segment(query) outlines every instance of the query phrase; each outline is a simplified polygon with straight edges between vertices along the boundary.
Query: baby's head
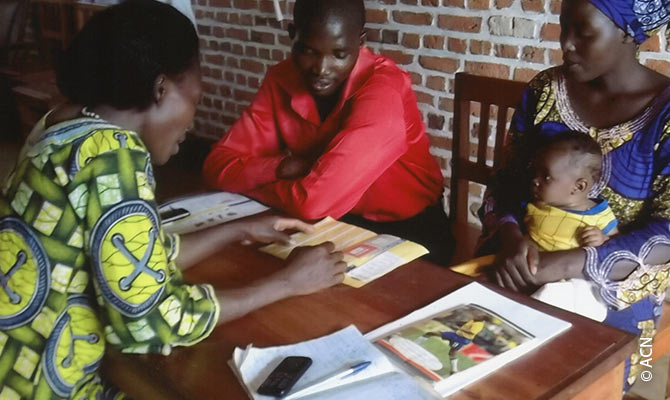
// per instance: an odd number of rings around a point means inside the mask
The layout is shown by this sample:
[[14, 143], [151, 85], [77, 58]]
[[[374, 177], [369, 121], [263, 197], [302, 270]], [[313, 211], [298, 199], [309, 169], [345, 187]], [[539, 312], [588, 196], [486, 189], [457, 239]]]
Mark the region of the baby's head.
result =
[[600, 178], [602, 166], [602, 153], [599, 144], [586, 134], [574, 131], [564, 131], [542, 139], [536, 149], [533, 159], [533, 165], [535, 172], [535, 177], [532, 181], [532, 191], [535, 202], [564, 209], [579, 208], [588, 202], [589, 191]]

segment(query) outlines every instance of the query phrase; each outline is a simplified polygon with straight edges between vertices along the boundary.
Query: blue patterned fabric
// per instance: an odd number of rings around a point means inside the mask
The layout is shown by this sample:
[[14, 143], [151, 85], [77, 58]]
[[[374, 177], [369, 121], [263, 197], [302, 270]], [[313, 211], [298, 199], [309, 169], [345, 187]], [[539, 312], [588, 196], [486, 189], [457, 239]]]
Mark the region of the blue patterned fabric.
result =
[[649, 33], [666, 24], [670, 19], [670, 1], [666, 0], [590, 0], [591, 3], [607, 16], [618, 26], [631, 36], [639, 44], [643, 42], [649, 37]]

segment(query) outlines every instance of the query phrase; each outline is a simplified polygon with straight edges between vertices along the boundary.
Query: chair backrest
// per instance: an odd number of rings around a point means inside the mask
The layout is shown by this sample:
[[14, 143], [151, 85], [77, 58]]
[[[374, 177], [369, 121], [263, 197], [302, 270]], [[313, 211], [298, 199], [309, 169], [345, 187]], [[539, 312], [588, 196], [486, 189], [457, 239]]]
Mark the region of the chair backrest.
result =
[[[466, 73], [457, 73], [455, 77], [455, 86], [452, 157], [451, 162], [450, 219], [457, 224], [467, 224], [469, 184], [471, 182], [486, 184], [495, 169], [499, 166], [502, 156], [502, 150], [506, 138], [510, 113], [520, 102], [526, 85], [524, 82], [479, 76]], [[471, 142], [471, 122], [470, 118], [473, 113], [472, 103], [479, 103], [479, 120], [476, 131], [477, 142], [476, 149]], [[496, 106], [494, 139], [495, 143], [492, 158], [489, 154], [488, 145], [491, 128], [491, 106]]]
[[23, 41], [28, 16], [29, 0], [0, 0], [0, 55], [3, 59], [0, 62], [5, 62], [4, 58], [7, 57], [13, 46]]

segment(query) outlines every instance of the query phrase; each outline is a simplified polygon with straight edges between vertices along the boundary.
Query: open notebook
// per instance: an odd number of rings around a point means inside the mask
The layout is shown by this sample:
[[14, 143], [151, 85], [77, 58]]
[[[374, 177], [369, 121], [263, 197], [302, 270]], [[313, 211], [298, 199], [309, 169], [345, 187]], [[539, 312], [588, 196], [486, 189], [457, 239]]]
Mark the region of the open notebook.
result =
[[296, 344], [260, 349], [250, 345], [245, 349], [236, 348], [229, 363], [252, 399], [270, 399], [256, 393], [257, 388], [285, 356], [294, 355], [312, 357], [313, 363], [291, 392], [303, 389], [344, 368], [365, 361], [372, 361], [371, 365], [345, 384], [328, 387], [307, 398], [316, 400], [333, 399], [429, 399], [442, 398], [483, 377], [541, 345], [570, 327], [569, 323], [520, 304], [477, 283], [473, 282], [428, 305], [362, 336], [355, 327], [351, 326], [327, 336]]
[[295, 247], [302, 246], [316, 245], [327, 241], [334, 242], [336, 250], [344, 252], [344, 260], [348, 266], [345, 276], [344, 284], [354, 287], [359, 287], [429, 252], [426, 248], [418, 244], [392, 235], [380, 234], [352, 225], [338, 221], [330, 217], [327, 217], [315, 224], [315, 232], [308, 234], [300, 232], [291, 236], [293, 244], [289, 245], [275, 244], [264, 246], [260, 250], [285, 260]]

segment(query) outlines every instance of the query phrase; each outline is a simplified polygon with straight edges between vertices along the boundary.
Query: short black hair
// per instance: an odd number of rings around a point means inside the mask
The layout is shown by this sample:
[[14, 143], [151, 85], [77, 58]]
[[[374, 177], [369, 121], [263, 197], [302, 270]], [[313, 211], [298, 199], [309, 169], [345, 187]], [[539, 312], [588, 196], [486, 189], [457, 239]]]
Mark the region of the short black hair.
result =
[[363, 0], [296, 0], [293, 12], [293, 22], [297, 30], [300, 31], [308, 27], [314, 23], [321, 23], [325, 22], [327, 18], [333, 15], [340, 16], [357, 28], [362, 32], [365, 24], [365, 8]]
[[154, 0], [127, 0], [120, 4], [112, 6], [94, 15], [75, 37], [69, 47], [61, 54], [57, 70], [57, 83], [60, 90], [71, 102], [92, 107], [105, 104], [118, 109], [145, 109], [151, 104], [155, 81], [160, 74], [176, 78], [199, 61], [199, 40], [192, 22], [174, 7]]
[[[535, 155], [541, 154], [551, 149], [563, 149], [569, 152], [574, 157], [578, 157], [582, 158], [586, 155], [594, 156], [584, 164], [595, 183], [599, 180], [602, 172], [602, 151], [600, 145], [586, 133], [570, 130], [566, 130], [553, 134], [544, 136], [539, 140]], [[575, 160], [576, 164], [580, 160]]]

